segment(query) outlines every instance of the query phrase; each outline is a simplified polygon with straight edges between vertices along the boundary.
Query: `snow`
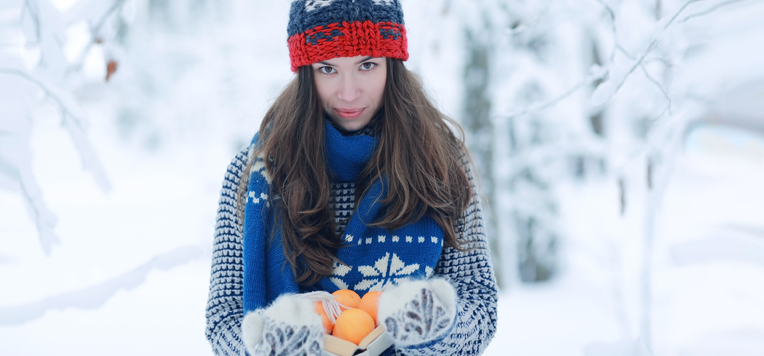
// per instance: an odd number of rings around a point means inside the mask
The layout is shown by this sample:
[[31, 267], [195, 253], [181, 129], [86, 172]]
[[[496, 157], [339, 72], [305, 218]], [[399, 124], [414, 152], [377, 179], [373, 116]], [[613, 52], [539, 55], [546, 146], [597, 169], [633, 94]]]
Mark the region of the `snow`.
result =
[[581, 272], [568, 270], [554, 281], [544, 284], [528, 286], [520, 286], [515, 289], [502, 292], [499, 299], [498, 318], [498, 330], [494, 339], [487, 349], [484, 355], [490, 356], [511, 355], [583, 355], [584, 348], [593, 343], [614, 342], [620, 340], [619, 327], [610, 310], [603, 308], [603, 304], [607, 304], [607, 298], [590, 287], [589, 282], [582, 280]]

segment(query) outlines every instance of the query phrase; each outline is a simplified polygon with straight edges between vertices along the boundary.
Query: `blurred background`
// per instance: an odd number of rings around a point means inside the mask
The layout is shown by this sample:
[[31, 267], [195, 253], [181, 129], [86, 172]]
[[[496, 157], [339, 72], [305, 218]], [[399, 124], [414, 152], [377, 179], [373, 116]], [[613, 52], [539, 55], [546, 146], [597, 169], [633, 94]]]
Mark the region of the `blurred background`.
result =
[[[493, 262], [500, 288], [498, 332], [485, 355], [684, 355], [764, 355], [764, 45], [764, 0], [402, 0], [411, 56], [406, 65], [420, 76], [438, 107], [461, 124], [479, 170]], [[0, 355], [212, 355], [203, 330], [217, 201], [225, 170], [232, 157], [250, 141], [269, 105], [291, 78], [286, 40], [289, 0], [0, 0]]]

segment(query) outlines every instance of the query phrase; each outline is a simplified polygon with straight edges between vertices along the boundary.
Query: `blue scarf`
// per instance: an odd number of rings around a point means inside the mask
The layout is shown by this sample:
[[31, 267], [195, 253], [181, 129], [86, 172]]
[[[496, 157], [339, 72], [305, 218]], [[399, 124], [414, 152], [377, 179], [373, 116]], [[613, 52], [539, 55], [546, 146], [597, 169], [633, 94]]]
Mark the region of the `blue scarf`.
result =
[[[379, 291], [386, 287], [408, 279], [423, 279], [431, 276], [442, 250], [444, 233], [434, 220], [428, 216], [394, 231], [370, 227], [365, 224], [381, 218], [385, 212], [380, 202], [386, 195], [386, 185], [384, 181], [375, 181], [356, 205], [356, 210], [350, 219], [342, 236], [343, 247], [339, 250], [336, 257], [345, 264], [334, 262], [332, 275], [321, 279], [316, 285], [302, 288], [296, 283], [292, 269], [285, 257], [281, 243], [280, 224], [275, 225], [276, 230], [271, 241], [271, 230], [274, 226], [273, 197], [270, 197], [270, 180], [261, 157], [256, 157], [251, 171], [245, 214], [243, 242], [244, 277], [243, 286], [244, 313], [266, 307], [280, 295], [310, 290], [323, 290], [331, 293], [339, 289], [352, 289], [362, 296], [369, 291]], [[329, 168], [334, 182], [355, 182], [376, 148], [377, 138], [363, 135], [344, 136], [326, 120], [325, 126], [325, 150]], [[252, 151], [259, 142], [255, 135]]]

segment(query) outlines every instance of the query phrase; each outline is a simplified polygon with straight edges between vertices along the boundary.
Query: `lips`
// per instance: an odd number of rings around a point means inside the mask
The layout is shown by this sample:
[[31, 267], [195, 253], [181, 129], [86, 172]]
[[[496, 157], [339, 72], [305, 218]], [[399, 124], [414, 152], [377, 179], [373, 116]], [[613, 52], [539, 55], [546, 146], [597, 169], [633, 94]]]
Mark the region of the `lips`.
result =
[[364, 112], [365, 108], [355, 109], [341, 109], [335, 108], [335, 112], [336, 112], [338, 116], [344, 119], [354, 119], [360, 117], [363, 112]]

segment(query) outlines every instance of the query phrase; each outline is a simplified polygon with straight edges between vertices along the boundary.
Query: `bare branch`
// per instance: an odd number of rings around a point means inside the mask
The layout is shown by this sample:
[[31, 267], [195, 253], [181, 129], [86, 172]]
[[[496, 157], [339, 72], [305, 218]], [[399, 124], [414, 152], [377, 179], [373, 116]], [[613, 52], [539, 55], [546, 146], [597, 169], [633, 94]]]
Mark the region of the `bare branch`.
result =
[[[672, 101], [668, 93], [658, 81], [651, 76], [649, 72], [644, 65], [640, 65], [641, 68], [647, 79], [650, 81], [660, 90], [667, 102], [667, 106], [665, 110], [667, 110], [671, 116], [673, 115], [672, 110]], [[659, 116], [663, 116], [662, 114]]]
[[570, 96], [580, 89], [589, 85], [605, 77], [607, 73], [606, 71], [600, 71], [591, 74], [591, 75], [564, 93], [559, 96], [544, 102], [533, 105], [521, 110], [509, 113], [509, 114], [501, 119], [505, 120], [540, 111], [553, 106]]
[[[614, 95], [618, 92], [632, 73], [639, 67], [640, 67], [645, 58], [656, 48], [662, 37], [670, 26], [674, 23], [676, 19], [690, 4], [705, 0], [689, 0], [664, 24], [661, 33], [655, 36], [647, 48], [624, 74], [619, 78], [613, 78], [611, 75], [611, 79], [599, 86], [593, 95], [593, 100], [596, 105], [601, 105], [608, 101]], [[604, 92], [604, 94], [599, 92], [605, 90], [607, 83], [608, 85], [611, 80], [618, 80], [616, 87], [609, 92], [611, 93]]]
[[36, 40], [37, 43], [41, 42], [41, 32], [39, 14], [39, 9], [35, 8], [30, 2], [30, 0], [25, 0], [24, 3], [25, 4], [22, 8], [22, 19], [24, 11], [29, 11], [30, 18], [34, 21]]
[[39, 235], [39, 239], [44, 252], [47, 256], [51, 255], [53, 244], [60, 244], [60, 240], [53, 231], [56, 221], [55, 217], [47, 209], [38, 192], [37, 184], [31, 176], [30, 167], [19, 167], [19, 186], [27, 204], [27, 207], [32, 211], [33, 219]]
[[100, 29], [106, 21], [115, 11], [121, 7], [124, 2], [124, 0], [116, 0], [110, 9], [103, 15], [96, 25], [91, 29], [95, 32], [99, 31]]
[[632, 60], [636, 60], [637, 58], [626, 50], [622, 45], [618, 44], [616, 44], [615, 49], [616, 49], [626, 56], [628, 58]]
[[654, 57], [652, 58], [651, 58], [643, 60], [643, 63], [644, 65], [649, 64], [655, 62], [661, 62], [665, 65], [667, 66], [671, 66], [672, 64], [671, 62], [663, 58], [659, 57]]
[[548, 15], [551, 5], [551, 1], [548, 1], [544, 9], [539, 16], [535, 19], [527, 23], [519, 25], [519, 26], [513, 29], [507, 29], [507, 33], [512, 36], [516, 35], [536, 26]]
[[603, 6], [608, 13], [611, 19], [611, 26], [613, 35], [614, 43], [614, 48], [610, 56], [609, 61], [613, 63], [614, 57], [615, 59], [616, 49], [620, 51], [628, 57], [635, 60], [635, 56], [629, 53], [626, 49], [622, 47], [618, 41], [617, 36], [618, 33], [616, 23], [614, 10], [602, 0], [595, 0]]
[[96, 35], [100, 30], [111, 15], [116, 11], [121, 8], [125, 1], [123, 0], [117, 0], [101, 17], [98, 21], [95, 26], [91, 28], [91, 33], [93, 34], [85, 47], [82, 51], [77, 61], [68, 68], [68, 72], [73, 72], [81, 70], [84, 65], [84, 60], [87, 54], [90, 50], [96, 43], [98, 39]]
[[746, 1], [748, 0], [728, 0], [730, 1], [723, 2], [703, 11], [693, 14], [689, 15], [686, 17], [676, 22], [679, 24], [683, 23], [693, 18], [709, 14], [723, 7], [736, 3]]

